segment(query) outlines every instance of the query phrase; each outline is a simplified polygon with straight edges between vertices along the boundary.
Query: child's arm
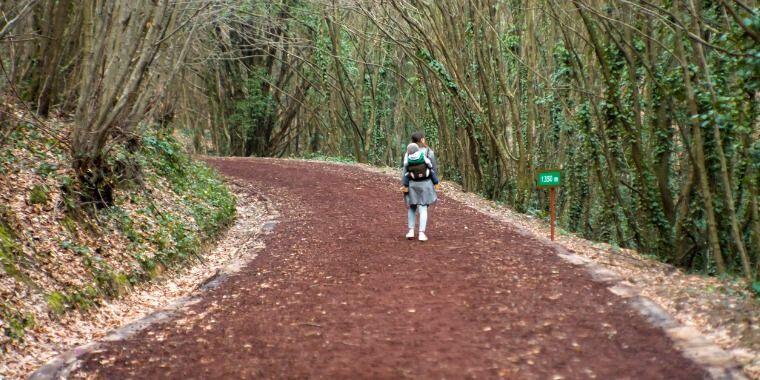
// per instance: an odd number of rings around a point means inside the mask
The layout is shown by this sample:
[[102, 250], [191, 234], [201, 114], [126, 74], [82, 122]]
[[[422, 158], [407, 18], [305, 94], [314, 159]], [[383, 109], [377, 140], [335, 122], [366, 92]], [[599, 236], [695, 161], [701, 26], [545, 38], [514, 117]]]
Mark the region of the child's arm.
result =
[[438, 185], [440, 181], [435, 171], [431, 169], [430, 172], [430, 177], [434, 185]]

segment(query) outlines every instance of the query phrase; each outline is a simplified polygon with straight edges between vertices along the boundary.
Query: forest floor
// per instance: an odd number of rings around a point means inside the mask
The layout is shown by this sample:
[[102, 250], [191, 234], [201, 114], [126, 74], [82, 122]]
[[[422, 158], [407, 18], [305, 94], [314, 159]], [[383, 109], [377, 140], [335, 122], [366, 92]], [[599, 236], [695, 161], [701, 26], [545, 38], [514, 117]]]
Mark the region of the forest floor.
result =
[[[73, 123], [70, 118], [58, 114], [42, 121], [21, 104], [0, 94], [0, 269], [0, 379], [23, 377], [49, 359], [75, 346], [103, 337], [108, 330], [118, 327], [131, 318], [139, 318], [177, 296], [192, 292], [195, 278], [205, 279], [213, 273], [215, 264], [229, 262], [229, 253], [210, 250], [235, 219], [235, 198], [221, 177], [206, 165], [190, 157], [174, 138], [147, 131], [142, 135], [139, 150], [127, 150], [122, 143], [114, 146], [105, 165], [113, 170], [107, 182], [117, 184], [111, 207], [99, 209], [81, 201], [71, 163], [70, 139]], [[266, 220], [260, 214], [261, 202], [253, 202], [238, 220]]]
[[506, 377], [511, 378], [703, 378], [705, 371], [680, 353], [669, 336], [630, 307], [634, 299], [614, 295], [604, 281], [594, 280], [586, 268], [561, 259], [554, 244], [528, 234], [514, 223], [505, 223], [444, 194], [440, 203], [431, 209], [427, 243], [405, 240], [405, 211], [396, 179], [355, 166], [281, 160], [215, 159], [209, 161], [226, 175], [270, 197], [281, 215], [273, 233], [264, 237], [265, 250], [219, 286], [202, 294], [199, 301], [181, 309], [173, 318], [155, 323], [122, 341], [104, 342], [81, 358], [72, 377], [141, 378], [239, 378], [243, 377], [378, 378]]
[[72, 311], [56, 318], [44, 322], [28, 333], [23, 343], [3, 354], [0, 364], [0, 379], [25, 379], [47, 362], [76, 347], [107, 338], [111, 332], [130, 323], [141, 320], [146, 316], [182, 303], [189, 297], [198, 293], [198, 289], [229, 265], [248, 260], [263, 248], [261, 238], [264, 225], [273, 218], [274, 211], [265, 199], [249, 192], [244, 184], [229, 183], [231, 188], [236, 194], [248, 196], [238, 201], [237, 210], [239, 214], [233, 226], [228, 229], [213, 248], [205, 251], [202, 260], [196, 260], [181, 267], [168, 270], [152, 281], [135, 285], [123, 297], [101, 300], [99, 307], [86, 311]]

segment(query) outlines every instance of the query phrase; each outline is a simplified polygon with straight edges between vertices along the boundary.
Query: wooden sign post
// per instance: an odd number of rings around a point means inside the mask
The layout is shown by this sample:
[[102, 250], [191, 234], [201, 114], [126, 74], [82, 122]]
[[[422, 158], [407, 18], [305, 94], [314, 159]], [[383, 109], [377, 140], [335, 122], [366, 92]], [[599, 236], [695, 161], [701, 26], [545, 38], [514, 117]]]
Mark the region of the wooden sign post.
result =
[[537, 175], [536, 187], [540, 189], [543, 188], [549, 188], [550, 204], [550, 236], [552, 241], [554, 240], [555, 232], [556, 210], [556, 187], [560, 186], [561, 182], [561, 171], [557, 169], [552, 169], [548, 170], [540, 170]]

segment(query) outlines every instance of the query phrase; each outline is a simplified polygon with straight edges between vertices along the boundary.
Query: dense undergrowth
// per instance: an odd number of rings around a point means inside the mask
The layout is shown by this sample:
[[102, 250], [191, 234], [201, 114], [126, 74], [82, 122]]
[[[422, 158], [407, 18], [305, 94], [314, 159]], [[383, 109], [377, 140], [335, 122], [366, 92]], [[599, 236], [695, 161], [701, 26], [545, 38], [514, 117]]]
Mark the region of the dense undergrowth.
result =
[[4, 351], [21, 342], [28, 331], [73, 310], [86, 311], [99, 305], [103, 300], [123, 295], [135, 284], [153, 279], [169, 268], [180, 266], [201, 258], [203, 244], [213, 239], [233, 220], [235, 213], [235, 198], [217, 174], [206, 165], [191, 158], [171, 136], [147, 133], [134, 143], [115, 148], [109, 159], [109, 179], [116, 189], [114, 206], [103, 209], [90, 208], [78, 201], [76, 184], [73, 172], [67, 164], [71, 160], [67, 145], [67, 127], [59, 122], [56, 130], [44, 132], [31, 126], [20, 125], [0, 147], [0, 307], [0, 348]]

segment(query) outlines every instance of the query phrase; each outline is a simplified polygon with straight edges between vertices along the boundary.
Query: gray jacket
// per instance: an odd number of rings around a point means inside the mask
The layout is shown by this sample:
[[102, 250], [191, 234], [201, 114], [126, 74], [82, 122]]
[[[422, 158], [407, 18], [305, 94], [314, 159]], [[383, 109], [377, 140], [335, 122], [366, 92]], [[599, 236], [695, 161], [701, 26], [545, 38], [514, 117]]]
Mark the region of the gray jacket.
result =
[[[405, 201], [407, 205], [431, 205], [437, 201], [437, 196], [431, 179], [415, 181], [410, 181], [409, 188], [409, 192], [405, 194]], [[438, 168], [436, 159], [433, 150], [429, 148], [426, 148], [426, 156], [431, 160], [432, 168], [437, 173]], [[402, 168], [402, 178], [407, 174]]]

